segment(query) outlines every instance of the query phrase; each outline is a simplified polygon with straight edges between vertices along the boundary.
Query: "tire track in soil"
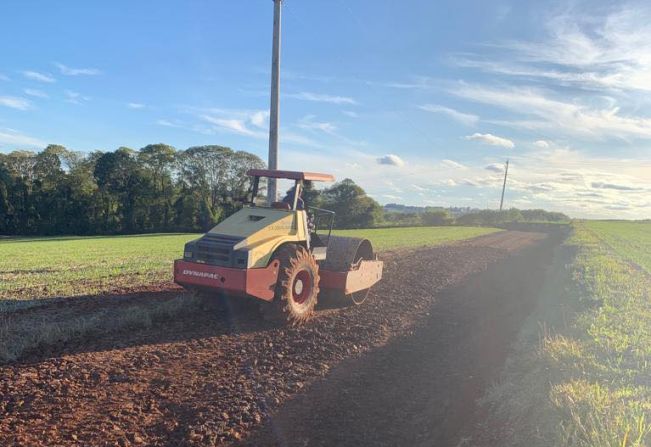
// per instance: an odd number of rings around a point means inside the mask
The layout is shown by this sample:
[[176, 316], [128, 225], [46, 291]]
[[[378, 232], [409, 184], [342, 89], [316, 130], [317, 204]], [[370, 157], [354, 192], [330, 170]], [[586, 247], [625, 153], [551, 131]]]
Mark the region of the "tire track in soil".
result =
[[[428, 312], [439, 312], [433, 305], [441, 302], [454, 303], [442, 291], [465, 281], [528, 246], [539, 244], [544, 236], [536, 233], [500, 232], [453, 245], [384, 254], [385, 277], [362, 306], [320, 311], [314, 320], [301, 328], [288, 328], [261, 321], [251, 311], [243, 310], [228, 300], [225, 308], [210, 307], [205, 311], [136, 332], [121, 332], [95, 340], [79, 340], [0, 368], [0, 445], [50, 446], [63, 445], [212, 445], [236, 442], [269, 419], [291, 396], [302, 393], [345, 359], [356, 359], [399, 336], [421, 331]], [[452, 333], [439, 328], [440, 340], [458, 335], [448, 318], [443, 318]], [[158, 299], [164, 291], [152, 294], [151, 300]], [[138, 301], [147, 298], [139, 293]]]

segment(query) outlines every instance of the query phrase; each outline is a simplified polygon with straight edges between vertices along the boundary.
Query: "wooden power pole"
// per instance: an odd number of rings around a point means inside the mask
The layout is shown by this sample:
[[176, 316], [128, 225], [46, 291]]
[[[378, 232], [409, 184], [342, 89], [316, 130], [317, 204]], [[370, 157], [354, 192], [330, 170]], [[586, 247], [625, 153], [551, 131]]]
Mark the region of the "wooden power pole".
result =
[[[281, 24], [281, 8], [282, 0], [274, 0], [274, 6], [273, 34], [272, 57], [271, 84], [270, 111], [269, 145], [268, 162], [268, 168], [274, 170], [278, 169], [278, 140], [279, 116], [280, 67]], [[268, 203], [270, 204], [276, 200], [277, 190], [277, 181], [273, 178], [268, 178]]]
[[505, 172], [501, 196], [500, 205], [500, 211], [502, 211], [503, 207], [504, 198], [507, 180], [509, 165], [509, 160], [507, 159], [505, 166]]

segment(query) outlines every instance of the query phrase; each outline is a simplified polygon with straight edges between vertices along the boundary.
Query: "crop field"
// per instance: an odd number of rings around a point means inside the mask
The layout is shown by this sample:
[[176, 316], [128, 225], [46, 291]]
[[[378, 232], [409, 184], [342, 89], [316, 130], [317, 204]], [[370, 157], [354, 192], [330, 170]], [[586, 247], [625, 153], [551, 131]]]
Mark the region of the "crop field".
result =
[[[550, 282], [541, 297], [539, 307], [531, 316], [523, 331], [518, 349], [509, 362], [501, 383], [492, 390], [487, 399], [500, 425], [509, 427], [506, 444], [585, 446], [645, 446], [651, 442], [651, 303], [651, 223], [606, 221], [588, 221], [574, 223], [574, 234], [566, 243], [566, 253], [556, 261], [555, 284]], [[568, 256], [572, 258], [571, 264], [566, 264]]]
[[636, 264], [651, 274], [651, 223], [645, 222], [590, 221], [585, 223], [585, 229], [591, 232], [596, 236], [620, 257]]
[[[0, 239], [0, 299], [32, 299], [65, 296], [96, 295], [140, 290], [149, 287], [170, 283], [172, 261], [181, 255], [185, 242], [197, 238], [198, 234], [166, 234], [156, 235], [89, 237], [17, 238]], [[492, 228], [464, 227], [420, 227], [416, 228], [401, 228], [335, 231], [335, 234], [370, 238], [378, 251], [388, 250], [403, 247], [433, 246], [499, 231]]]

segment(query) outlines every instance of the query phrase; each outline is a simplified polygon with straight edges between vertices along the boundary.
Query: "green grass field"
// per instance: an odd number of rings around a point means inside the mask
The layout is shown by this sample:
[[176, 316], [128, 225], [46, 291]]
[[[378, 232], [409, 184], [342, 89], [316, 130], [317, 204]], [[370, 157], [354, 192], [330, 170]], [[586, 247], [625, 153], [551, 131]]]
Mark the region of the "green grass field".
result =
[[642, 222], [589, 221], [585, 223], [585, 229], [593, 233], [599, 238], [601, 242], [606, 244], [617, 254], [630, 262], [633, 262], [651, 274], [651, 224]]
[[[0, 299], [29, 299], [68, 296], [91, 295], [131, 290], [170, 282], [172, 261], [181, 256], [184, 243], [199, 236], [195, 234], [165, 234], [155, 235], [92, 237], [13, 238], [0, 240]], [[336, 234], [370, 238], [378, 251], [405, 247], [430, 246], [474, 237], [493, 232], [498, 229], [467, 227], [418, 227], [414, 228], [399, 228], [337, 231]]]
[[575, 254], [570, 266], [565, 257], [559, 257], [539, 307], [527, 322], [517, 349], [508, 362], [502, 382], [494, 388], [486, 399], [500, 423], [510, 428], [507, 445], [605, 446], [620, 447], [651, 445], [651, 301], [651, 223], [603, 221], [588, 221], [574, 223], [574, 233], [565, 246]]

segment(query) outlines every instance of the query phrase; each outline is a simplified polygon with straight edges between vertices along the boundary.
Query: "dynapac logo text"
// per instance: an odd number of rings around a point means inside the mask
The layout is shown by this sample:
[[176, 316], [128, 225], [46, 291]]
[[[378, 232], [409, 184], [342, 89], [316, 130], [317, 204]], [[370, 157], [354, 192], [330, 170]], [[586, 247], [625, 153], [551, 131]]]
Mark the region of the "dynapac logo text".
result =
[[220, 280], [221, 276], [215, 273], [206, 272], [202, 272], [191, 270], [186, 270], [183, 270], [183, 275], [198, 277], [203, 278], [207, 278], [216, 280]]

